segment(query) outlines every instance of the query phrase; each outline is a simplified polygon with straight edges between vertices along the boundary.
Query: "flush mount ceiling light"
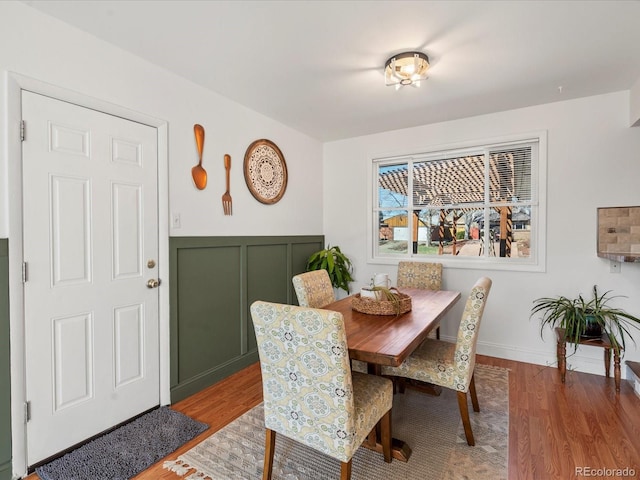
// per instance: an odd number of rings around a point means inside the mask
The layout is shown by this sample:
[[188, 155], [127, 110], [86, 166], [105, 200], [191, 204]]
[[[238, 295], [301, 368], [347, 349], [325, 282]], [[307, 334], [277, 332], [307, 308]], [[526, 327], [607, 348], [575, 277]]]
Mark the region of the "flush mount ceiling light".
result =
[[385, 84], [388, 86], [394, 85], [398, 89], [404, 85], [420, 86], [420, 81], [427, 79], [427, 71], [429, 67], [429, 60], [426, 54], [419, 52], [403, 52], [392, 57], [387, 60], [385, 66]]

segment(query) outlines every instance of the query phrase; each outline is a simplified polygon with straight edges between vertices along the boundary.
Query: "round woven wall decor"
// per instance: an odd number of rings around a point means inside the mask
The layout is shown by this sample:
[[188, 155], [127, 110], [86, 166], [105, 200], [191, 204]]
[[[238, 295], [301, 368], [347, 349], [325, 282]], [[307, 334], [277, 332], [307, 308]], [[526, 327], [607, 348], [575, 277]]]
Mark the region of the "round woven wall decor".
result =
[[284, 157], [277, 145], [266, 139], [260, 139], [253, 142], [248, 148], [245, 154], [244, 163], [244, 175], [247, 186], [253, 196], [262, 203], [267, 204], [273, 204], [279, 201], [284, 194], [287, 186], [287, 169]]

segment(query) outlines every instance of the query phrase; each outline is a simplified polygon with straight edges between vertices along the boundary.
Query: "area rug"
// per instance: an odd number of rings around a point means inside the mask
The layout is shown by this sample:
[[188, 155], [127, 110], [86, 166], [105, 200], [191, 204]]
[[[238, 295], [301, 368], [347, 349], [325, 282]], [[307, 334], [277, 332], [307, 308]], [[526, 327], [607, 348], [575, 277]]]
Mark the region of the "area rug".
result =
[[[476, 442], [475, 448], [467, 445], [461, 421], [455, 392], [443, 389], [441, 396], [435, 397], [410, 389], [394, 396], [393, 413], [393, 436], [406, 441], [413, 450], [407, 464], [396, 460], [389, 464], [385, 463], [380, 455], [361, 447], [353, 458], [352, 480], [506, 480], [508, 473], [508, 370], [484, 365], [475, 365], [476, 385], [481, 411], [475, 414], [470, 407], [471, 424]], [[264, 452], [264, 427], [262, 406], [260, 404], [173, 461], [166, 461], [163, 466], [187, 480], [248, 480], [261, 478]], [[277, 435], [272, 478], [291, 480], [295, 479], [332, 480], [340, 477], [340, 462], [283, 436]]]
[[43, 466], [36, 468], [36, 472], [42, 480], [127, 480], [147, 468], [202, 432], [209, 428], [206, 424], [194, 420], [183, 414], [166, 407], [160, 407], [114, 430]]

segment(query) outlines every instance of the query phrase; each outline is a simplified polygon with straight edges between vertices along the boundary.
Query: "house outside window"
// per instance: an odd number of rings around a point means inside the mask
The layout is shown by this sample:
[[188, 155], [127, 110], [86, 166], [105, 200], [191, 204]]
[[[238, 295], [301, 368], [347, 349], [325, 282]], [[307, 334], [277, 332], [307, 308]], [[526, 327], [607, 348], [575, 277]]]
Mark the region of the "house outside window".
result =
[[406, 155], [373, 159], [373, 172], [371, 261], [375, 263], [393, 263], [406, 258], [425, 261], [437, 261], [453, 267], [510, 269], [539, 271], [544, 269], [544, 207], [543, 189], [546, 160], [543, 148], [546, 144], [546, 135], [540, 133], [520, 137]]

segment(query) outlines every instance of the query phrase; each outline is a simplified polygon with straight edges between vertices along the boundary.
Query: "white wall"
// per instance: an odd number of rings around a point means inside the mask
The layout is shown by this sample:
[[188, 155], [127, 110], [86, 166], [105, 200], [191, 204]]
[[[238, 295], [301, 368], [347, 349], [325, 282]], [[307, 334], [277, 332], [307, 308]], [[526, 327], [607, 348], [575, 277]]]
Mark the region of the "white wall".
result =
[[[555, 343], [550, 333], [541, 341], [538, 320], [528, 320], [533, 299], [545, 296], [588, 294], [595, 283], [603, 290], [613, 289], [616, 294], [629, 296], [613, 303], [640, 317], [640, 264], [623, 264], [620, 274], [609, 273], [609, 261], [596, 257], [596, 207], [640, 204], [640, 128], [629, 128], [629, 91], [610, 94], [509, 111], [454, 121], [333, 142], [324, 145], [324, 232], [328, 243], [340, 246], [355, 263], [355, 287], [366, 285], [373, 272], [387, 272], [395, 282], [396, 266], [367, 264], [367, 202], [368, 166], [372, 157], [414, 151], [431, 146], [545, 130], [548, 134], [547, 256], [546, 273], [471, 270], [444, 268], [444, 287], [468, 293], [471, 286], [480, 275], [489, 275], [494, 282], [480, 333], [479, 353], [540, 364], [555, 362]], [[586, 346], [567, 362], [579, 370], [603, 374], [602, 349]], [[455, 335], [463, 305], [460, 301], [455, 311], [449, 314], [442, 328], [443, 335], [451, 337]], [[639, 348], [630, 343], [625, 359], [640, 359]]]
[[[284, 235], [320, 234], [322, 230], [322, 203], [320, 182], [322, 146], [319, 142], [311, 138], [151, 64], [18, 2], [2, 1], [0, 5], [0, 72], [10, 71], [127, 108], [168, 122], [170, 211], [180, 214], [182, 227], [171, 231], [171, 236]], [[288, 168], [288, 188], [283, 198], [276, 205], [263, 205], [253, 198], [246, 186], [243, 173], [244, 154], [250, 143], [259, 138], [267, 138], [275, 142], [284, 154]], [[9, 238], [6, 138], [6, 100], [0, 105], [0, 238]], [[208, 187], [202, 191], [196, 190], [191, 177], [191, 168], [198, 162], [193, 131], [194, 123], [202, 124], [206, 131], [203, 165], [208, 173]], [[221, 197], [225, 190], [223, 160], [225, 152], [232, 156], [231, 190], [234, 216], [223, 216]], [[7, 86], [3, 86], [4, 100]]]
[[[19, 184], [20, 146], [18, 136], [18, 121], [9, 105], [15, 104], [18, 96], [13, 87], [18, 73], [20, 85], [53, 85], [45, 91], [64, 90], [65, 98], [76, 96], [95, 99], [91, 104], [112, 104], [118, 112], [127, 109], [139, 117], [158, 119], [157, 126], [166, 123], [169, 137], [160, 146], [161, 153], [167, 147], [168, 171], [159, 176], [168, 179], [168, 184], [161, 185], [161, 191], [169, 191], [168, 198], [159, 198], [167, 211], [180, 214], [182, 228], [170, 230], [172, 236], [297, 235], [322, 234], [322, 146], [320, 142], [201, 87], [18, 2], [0, 0], [0, 76], [2, 83], [0, 110], [0, 238], [9, 238], [12, 363], [12, 402], [13, 470], [18, 475], [25, 474], [26, 467], [24, 427], [20, 411], [24, 400], [24, 338], [22, 328], [22, 302], [19, 272], [21, 261], [19, 206], [20, 191]], [[243, 173], [244, 154], [250, 143], [259, 138], [267, 138], [275, 142], [284, 154], [288, 168], [288, 188], [282, 199], [275, 205], [264, 205], [253, 198], [246, 186]], [[193, 131], [194, 123], [202, 124], [206, 131], [203, 165], [208, 173], [208, 186], [203, 192], [193, 186], [190, 170], [198, 161]], [[231, 191], [233, 199], [233, 216], [224, 216], [220, 199], [225, 189], [223, 158], [225, 152], [232, 156]], [[168, 366], [168, 306], [167, 294], [160, 291], [161, 311], [161, 363]], [[168, 398], [168, 385], [161, 394], [161, 398]], [[168, 258], [168, 252], [163, 252], [159, 259]], [[160, 245], [167, 245], [166, 238], [161, 238]], [[168, 223], [164, 217], [159, 224]]]
[[635, 126], [640, 126], [640, 78], [635, 84], [631, 87], [630, 92], [630, 113], [629, 124]]

